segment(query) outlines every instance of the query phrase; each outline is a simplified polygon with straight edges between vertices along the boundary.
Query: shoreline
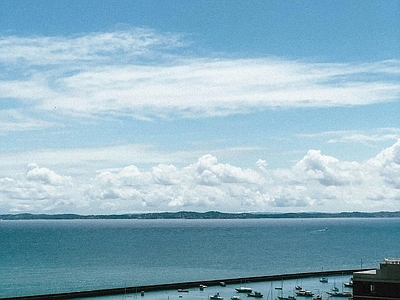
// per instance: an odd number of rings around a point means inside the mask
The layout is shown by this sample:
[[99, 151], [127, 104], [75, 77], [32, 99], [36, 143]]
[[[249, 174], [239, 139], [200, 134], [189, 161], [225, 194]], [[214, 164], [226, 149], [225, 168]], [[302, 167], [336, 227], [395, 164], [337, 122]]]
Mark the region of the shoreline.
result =
[[69, 292], [50, 294], [23, 296], [0, 298], [0, 300], [34, 300], [57, 299], [67, 299], [84, 298], [106, 296], [125, 294], [131, 294], [155, 291], [180, 289], [197, 288], [201, 285], [214, 286], [221, 285], [221, 283], [228, 284], [239, 284], [243, 282], [251, 283], [252, 282], [266, 282], [270, 281], [294, 279], [340, 275], [346, 275], [353, 274], [354, 272], [370, 270], [371, 269], [353, 269], [349, 270], [322, 271], [316, 272], [296, 273], [275, 275], [257, 276], [253, 277], [233, 278], [213, 280], [208, 280], [162, 284], [126, 287], [94, 290]]

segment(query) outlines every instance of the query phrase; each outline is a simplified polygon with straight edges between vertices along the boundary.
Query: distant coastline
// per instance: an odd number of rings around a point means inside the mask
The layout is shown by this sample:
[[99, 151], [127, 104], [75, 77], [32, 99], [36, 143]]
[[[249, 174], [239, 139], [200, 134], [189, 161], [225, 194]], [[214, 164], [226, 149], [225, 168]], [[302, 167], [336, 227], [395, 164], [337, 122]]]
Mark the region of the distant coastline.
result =
[[135, 214], [121, 214], [99, 215], [60, 214], [33, 214], [29, 213], [13, 214], [0, 214], [0, 220], [62, 220], [85, 219], [255, 219], [272, 218], [276, 219], [283, 218], [395, 218], [400, 217], [400, 211], [390, 212], [386, 211], [376, 212], [351, 212], [329, 213], [320, 213], [316, 212], [312, 213], [234, 213], [227, 213], [215, 211], [203, 212], [180, 211], [180, 212], [139, 213]]

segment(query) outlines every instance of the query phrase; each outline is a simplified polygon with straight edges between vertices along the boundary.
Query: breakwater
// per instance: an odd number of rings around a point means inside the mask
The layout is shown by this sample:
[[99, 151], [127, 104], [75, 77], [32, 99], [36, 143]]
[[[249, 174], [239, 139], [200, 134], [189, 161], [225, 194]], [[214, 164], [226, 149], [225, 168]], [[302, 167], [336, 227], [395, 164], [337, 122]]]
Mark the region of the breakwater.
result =
[[95, 290], [69, 292], [52, 294], [37, 295], [0, 298], [0, 300], [36, 300], [59, 299], [70, 299], [96, 297], [124, 294], [143, 293], [154, 291], [181, 289], [197, 288], [201, 285], [211, 286], [236, 284], [256, 282], [262, 282], [282, 280], [297, 279], [314, 277], [333, 276], [348, 275], [358, 271], [363, 271], [368, 269], [352, 269], [350, 270], [340, 270], [315, 272], [299, 273], [272, 275], [249, 277], [221, 279], [208, 280], [185, 282], [162, 284], [126, 287]]

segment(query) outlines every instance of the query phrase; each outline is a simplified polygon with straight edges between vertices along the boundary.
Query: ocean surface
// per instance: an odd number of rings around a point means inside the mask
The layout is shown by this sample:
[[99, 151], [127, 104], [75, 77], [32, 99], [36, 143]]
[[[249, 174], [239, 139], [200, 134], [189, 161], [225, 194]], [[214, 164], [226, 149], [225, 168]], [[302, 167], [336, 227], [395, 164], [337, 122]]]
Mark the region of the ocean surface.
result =
[[[0, 221], [0, 297], [44, 294], [142, 285], [230, 278], [330, 270], [366, 268], [378, 268], [381, 261], [386, 257], [400, 257], [400, 218], [361, 218], [357, 219], [258, 219], [236, 220], [64, 220]], [[193, 299], [208, 299], [208, 293], [214, 292], [216, 288], [210, 289], [206, 292], [197, 291], [190, 294]], [[172, 292], [157, 294], [157, 299], [171, 299], [178, 296]], [[264, 294], [271, 290], [269, 284], [262, 284]], [[347, 278], [331, 278], [329, 283], [343, 281]], [[294, 282], [283, 284], [292, 290]]]

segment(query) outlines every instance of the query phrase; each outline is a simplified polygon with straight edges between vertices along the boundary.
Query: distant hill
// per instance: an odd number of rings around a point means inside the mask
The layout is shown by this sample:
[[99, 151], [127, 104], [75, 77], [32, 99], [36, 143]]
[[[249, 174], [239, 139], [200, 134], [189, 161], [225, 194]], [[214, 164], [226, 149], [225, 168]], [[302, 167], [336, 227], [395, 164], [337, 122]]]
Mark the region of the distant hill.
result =
[[0, 220], [56, 220], [79, 219], [240, 219], [285, 218], [389, 218], [400, 217], [400, 211], [390, 212], [385, 211], [368, 213], [364, 212], [352, 212], [330, 213], [246, 213], [225, 213], [216, 211], [202, 212], [181, 211], [181, 212], [142, 213], [134, 214], [104, 215], [90, 215], [68, 214], [32, 214], [28, 213], [18, 214], [6, 214], [0, 215]]

